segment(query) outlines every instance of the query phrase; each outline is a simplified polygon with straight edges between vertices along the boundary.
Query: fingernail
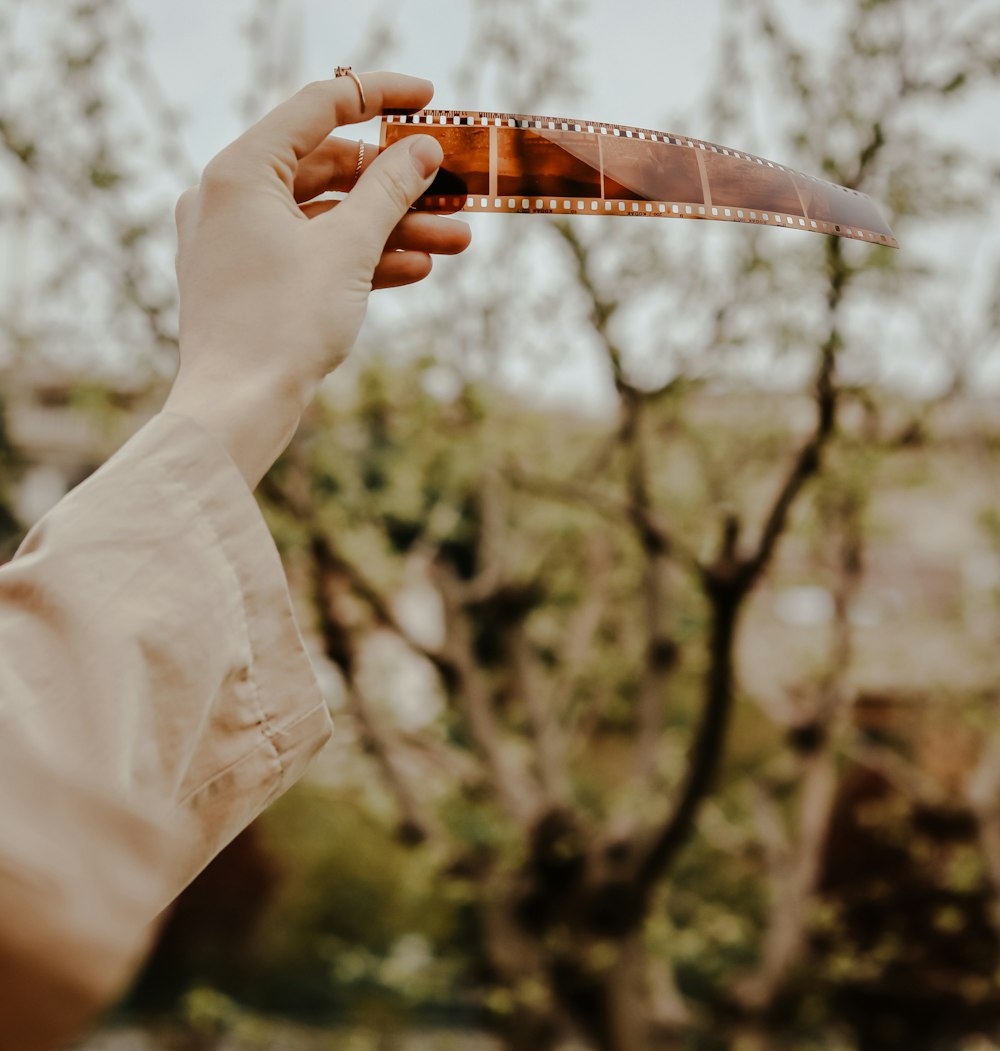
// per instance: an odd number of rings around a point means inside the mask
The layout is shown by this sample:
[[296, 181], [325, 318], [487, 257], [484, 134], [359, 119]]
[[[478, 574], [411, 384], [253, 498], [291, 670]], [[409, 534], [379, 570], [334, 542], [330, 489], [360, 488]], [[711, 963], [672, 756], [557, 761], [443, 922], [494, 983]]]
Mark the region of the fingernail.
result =
[[410, 152], [415, 168], [423, 178], [428, 178], [439, 168], [443, 160], [443, 151], [441, 146], [435, 138], [425, 135], [418, 135], [413, 137], [410, 146]]

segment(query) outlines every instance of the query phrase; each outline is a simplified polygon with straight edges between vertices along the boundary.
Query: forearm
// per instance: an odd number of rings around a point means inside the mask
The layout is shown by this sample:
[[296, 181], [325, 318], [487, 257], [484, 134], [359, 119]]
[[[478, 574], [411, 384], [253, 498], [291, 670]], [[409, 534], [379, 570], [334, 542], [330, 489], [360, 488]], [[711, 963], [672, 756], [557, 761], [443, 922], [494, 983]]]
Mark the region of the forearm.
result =
[[[58, 1013], [56, 1004], [100, 1003], [130, 971], [155, 917], [205, 864], [298, 774], [329, 733], [328, 718], [294, 621], [280, 561], [251, 495], [224, 451], [192, 421], [169, 415], [156, 418], [113, 460], [62, 502], [30, 535], [13, 562], [0, 571], [0, 701], [0, 966], [20, 958], [24, 970], [50, 968], [50, 982], [36, 982], [35, 1011]], [[15, 1018], [23, 1009], [0, 980], [0, 1018]]]
[[203, 367], [199, 371], [182, 365], [164, 407], [165, 412], [188, 418], [198, 424], [224, 448], [239, 470], [250, 489], [254, 490], [267, 471], [288, 445], [298, 426], [305, 407], [311, 399], [313, 391], [294, 384], [282, 375], [214, 375]]

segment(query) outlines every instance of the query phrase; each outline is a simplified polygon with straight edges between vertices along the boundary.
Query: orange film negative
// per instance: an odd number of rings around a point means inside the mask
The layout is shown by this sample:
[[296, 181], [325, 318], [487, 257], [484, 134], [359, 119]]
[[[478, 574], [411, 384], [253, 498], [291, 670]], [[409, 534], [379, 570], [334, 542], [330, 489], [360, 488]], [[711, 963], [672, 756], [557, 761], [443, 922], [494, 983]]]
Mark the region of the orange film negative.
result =
[[423, 211], [579, 214], [704, 219], [772, 226], [840, 236], [893, 247], [898, 243], [873, 201], [865, 194], [796, 171], [756, 155], [685, 136], [618, 125], [518, 114], [426, 109], [416, 113], [386, 113], [381, 124], [381, 148], [410, 134], [430, 134], [440, 141], [446, 157], [436, 179], [414, 207]]

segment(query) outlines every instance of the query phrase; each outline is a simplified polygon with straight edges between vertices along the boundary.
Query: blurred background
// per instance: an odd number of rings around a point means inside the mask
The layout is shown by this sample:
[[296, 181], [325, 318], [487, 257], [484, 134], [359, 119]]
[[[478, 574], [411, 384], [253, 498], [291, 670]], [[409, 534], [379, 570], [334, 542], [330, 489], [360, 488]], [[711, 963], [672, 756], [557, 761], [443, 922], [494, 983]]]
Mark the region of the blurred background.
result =
[[338, 64], [409, 71], [435, 80], [437, 105], [616, 121], [711, 139], [865, 191], [885, 206], [902, 251], [727, 224], [472, 216], [473, 246], [418, 287], [377, 294], [355, 355], [336, 375], [258, 494], [282, 554], [337, 731], [305, 780], [232, 844], [176, 903], [144, 971], [86, 1051], [286, 1049], [360, 1051], [996, 1051], [1000, 1046], [1000, 248], [996, 225], [1000, 192], [1000, 5], [994, 0], [705, 0], [698, 4], [567, 0], [324, 2], [317, 0], [3, 0], [0, 14], [0, 542], [8, 558], [27, 528], [159, 408], [177, 358], [172, 203], [215, 152], [279, 99]]

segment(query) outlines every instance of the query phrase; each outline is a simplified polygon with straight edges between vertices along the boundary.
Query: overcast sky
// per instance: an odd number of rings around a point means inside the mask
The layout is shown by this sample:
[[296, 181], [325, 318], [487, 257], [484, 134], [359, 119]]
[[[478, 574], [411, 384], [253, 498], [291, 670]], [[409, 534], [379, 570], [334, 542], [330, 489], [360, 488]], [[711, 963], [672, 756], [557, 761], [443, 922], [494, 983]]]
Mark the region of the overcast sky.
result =
[[[580, 86], [571, 97], [537, 95], [531, 104], [535, 112], [643, 126], [707, 137], [713, 134], [696, 115], [698, 102], [721, 74], [716, 59], [724, 8], [723, 0], [577, 0], [584, 14], [577, 37], [582, 51], [575, 64]], [[435, 105], [447, 108], [504, 110], [515, 104], [496, 79], [461, 88], [456, 73], [470, 53], [471, 4], [463, 0], [280, 0], [267, 27], [265, 49], [285, 72], [279, 85], [265, 85], [253, 108], [258, 113], [307, 81], [328, 76], [339, 63], [365, 68], [375, 12], [390, 10], [392, 38], [379, 65], [431, 78], [436, 86]], [[252, 83], [246, 29], [250, 14], [268, 4], [254, 0], [128, 0], [149, 31], [145, 54], [166, 98], [184, 117], [182, 137], [194, 174], [246, 124], [244, 100]], [[984, 281], [993, 248], [985, 248], [989, 223], [955, 224], [934, 234], [958, 269], [977, 259], [967, 286]], [[778, 0], [808, 46], [821, 50], [844, 6], [836, 0]], [[976, 148], [995, 146], [996, 93], [952, 117], [937, 133], [955, 135]], [[582, 396], [607, 394], [607, 376], [582, 354], [566, 355], [565, 363], [548, 375], [552, 389], [568, 391], [576, 404]], [[488, 257], [481, 246], [506, 223], [534, 221], [467, 214], [474, 231], [473, 247], [463, 260], [439, 260], [431, 279], [437, 289], [447, 288], [450, 268], [474, 269]], [[766, 112], [725, 144], [789, 163], [778, 125]], [[689, 237], [719, 241], [746, 235], [744, 229], [708, 230], [717, 224], [657, 223], [661, 237], [677, 244]], [[400, 290], [375, 299], [373, 321], [397, 302], [407, 309], [415, 290]], [[531, 5], [521, 0], [496, 0], [499, 16], [515, 18], [520, 8], [551, 10], [558, 0]], [[1, 258], [21, 260], [27, 254], [19, 243]], [[982, 6], [1000, 13], [1000, 0], [974, 0]], [[530, 364], [521, 370], [529, 387], [537, 386]], [[375, 140], [377, 130], [359, 128], [353, 133]], [[0, 275], [0, 286], [17, 276], [14, 268]], [[773, 236], [794, 243], [794, 235], [768, 230]], [[905, 374], [909, 356], [900, 355]], [[37, 10], [22, 0], [22, 10]]]
[[[583, 6], [582, 53], [577, 62], [582, 87], [572, 99], [537, 97], [534, 111], [686, 132], [707, 137], [710, 130], [687, 123], [678, 128], [719, 74], [716, 57], [724, 8], [722, 0], [588, 0]], [[254, 5], [244, 0], [171, 0], [133, 0], [150, 25], [150, 56], [165, 87], [189, 117], [184, 136], [198, 168], [243, 127], [238, 102], [246, 87], [249, 73], [244, 26]], [[434, 105], [449, 108], [506, 110], [514, 103], [496, 87], [484, 82], [474, 98], [458, 87], [455, 74], [470, 49], [470, 5], [462, 0], [390, 0], [393, 36], [384, 64], [433, 79], [436, 86]], [[329, 75], [336, 64], [362, 65], [374, 13], [384, 5], [342, 0], [284, 0], [270, 29], [269, 46], [289, 71], [288, 82], [273, 90], [270, 104], [302, 82]], [[781, 5], [809, 46], [820, 49], [844, 7], [839, 4], [781, 0]], [[779, 136], [765, 118], [746, 131], [746, 139], [725, 144], [758, 151], [781, 162]], [[982, 123], [995, 124], [991, 109], [978, 106], [959, 116], [949, 131], [982, 143]], [[949, 231], [945, 249], [958, 260], [970, 255], [969, 237], [982, 238], [973, 226]], [[477, 238], [490, 235], [489, 223], [504, 222], [496, 216], [468, 216]], [[574, 373], [568, 384], [574, 388], [601, 381]], [[995, 7], [1000, 18], [999, 0], [984, 0], [984, 7]], [[514, 18], [520, 6], [508, 4]], [[445, 259], [443, 269], [456, 263]]]
[[[703, 92], [717, 36], [719, 4], [716, 0], [635, 0], [615, 3], [608, 0], [594, 0], [585, 6], [582, 65], [585, 87], [579, 101], [581, 112], [568, 115], [653, 127]], [[236, 102], [247, 82], [246, 40], [241, 30], [253, 5], [243, 0], [171, 0], [135, 0], [135, 6], [150, 23], [150, 55], [166, 87], [189, 114], [188, 141], [200, 165], [241, 128]], [[462, 0], [392, 0], [394, 44], [389, 53], [392, 68], [432, 79], [437, 87], [434, 104], [443, 108], [508, 109], [510, 101], [500, 97], [467, 98], [456, 89], [455, 72], [469, 47], [470, 5]], [[372, 14], [381, 5], [360, 0], [287, 0], [274, 27], [274, 43], [277, 50], [294, 53], [294, 41], [305, 38], [297, 63], [300, 82], [329, 76], [336, 65], [358, 65], [359, 54], [368, 40]], [[539, 99], [538, 106], [544, 111], [546, 102], [564, 101]]]
[[[591, 0], [583, 5], [582, 50], [576, 62], [581, 91], [572, 97], [535, 98], [535, 112], [668, 129], [671, 116], [688, 110], [704, 93], [718, 44], [720, 2], [679, 0], [618, 2]], [[455, 76], [470, 52], [471, 5], [461, 0], [390, 0], [386, 3], [304, 0], [285, 0], [275, 21], [269, 46], [289, 71], [288, 82], [271, 91], [270, 105], [303, 82], [328, 76], [339, 63], [363, 69], [375, 11], [391, 10], [393, 39], [383, 63], [389, 68], [426, 77], [435, 83], [435, 107], [507, 111], [515, 104], [499, 84], [485, 83], [473, 98]], [[254, 5], [243, 0], [174, 0], [169, 6], [152, 0], [132, 0], [149, 25], [149, 51], [160, 81], [187, 116], [184, 137], [197, 168], [244, 127], [239, 104], [248, 83], [249, 65], [245, 25]], [[514, 347], [499, 368], [506, 382], [526, 396], [599, 409], [612, 401], [603, 364], [583, 354], [564, 354], [556, 367], [546, 370], [544, 385], [531, 361], [516, 360]], [[450, 266], [475, 266], [477, 248], [496, 231], [497, 216], [466, 215], [475, 235], [473, 247], [463, 260], [438, 260], [431, 281], [445, 285]], [[368, 330], [401, 303], [404, 309], [415, 290], [401, 290], [373, 302]], [[350, 132], [377, 142], [375, 125]]]

